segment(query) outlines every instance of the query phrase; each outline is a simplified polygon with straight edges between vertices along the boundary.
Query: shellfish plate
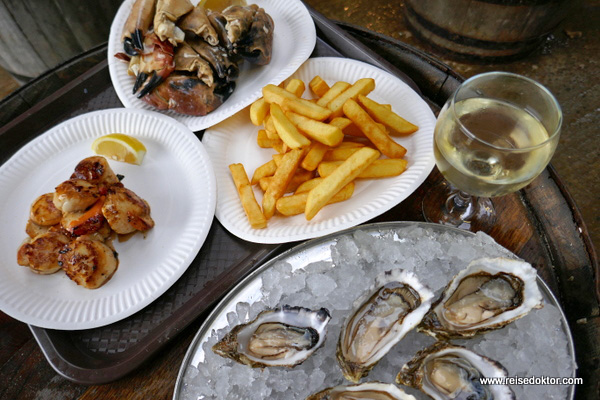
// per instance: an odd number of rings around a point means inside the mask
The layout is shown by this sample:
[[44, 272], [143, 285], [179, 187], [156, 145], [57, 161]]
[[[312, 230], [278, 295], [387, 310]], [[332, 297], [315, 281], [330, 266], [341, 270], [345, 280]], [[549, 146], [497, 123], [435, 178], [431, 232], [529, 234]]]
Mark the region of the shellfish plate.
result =
[[[513, 259], [517, 257], [483, 233], [476, 234], [435, 224], [394, 222], [365, 225], [306, 242], [291, 249], [259, 267], [226, 295], [206, 320], [193, 341], [183, 361], [175, 388], [174, 399], [223, 399], [231, 396], [237, 398], [302, 399], [320, 395], [332, 388], [338, 391], [357, 386], [346, 379], [336, 357], [337, 345], [346, 320], [358, 311], [357, 300], [377, 286], [377, 277], [386, 271], [402, 269], [414, 275], [435, 294], [434, 300], [440, 296], [449, 282], [472, 261], [486, 257]], [[541, 279], [536, 278], [542, 295], [543, 309], [534, 308], [528, 314], [501, 328], [466, 339], [454, 339], [450, 342], [502, 365], [509, 376], [575, 376], [574, 348], [567, 322], [555, 298]], [[331, 315], [324, 344], [296, 366], [252, 368], [215, 353], [212, 347], [227, 336], [234, 327], [252, 323], [263, 311], [287, 305], [315, 310], [326, 308]], [[385, 385], [392, 385], [418, 400], [430, 399], [419, 389], [398, 384], [396, 379], [402, 368], [423, 350], [432, 348], [436, 339], [413, 328], [386, 352], [360, 382], [369, 390], [379, 392], [396, 392]], [[574, 386], [510, 385], [517, 398], [548, 398], [573, 399]], [[411, 281], [409, 286], [416, 288], [417, 284]], [[384, 386], [372, 385], [378, 381]]]

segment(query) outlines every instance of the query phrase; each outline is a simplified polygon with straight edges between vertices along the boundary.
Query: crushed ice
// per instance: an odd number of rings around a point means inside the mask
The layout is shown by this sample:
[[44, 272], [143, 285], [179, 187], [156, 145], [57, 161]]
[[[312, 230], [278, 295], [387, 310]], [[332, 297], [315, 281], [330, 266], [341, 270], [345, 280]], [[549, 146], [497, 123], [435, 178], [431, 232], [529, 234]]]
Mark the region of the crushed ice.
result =
[[[358, 230], [352, 236], [342, 236], [331, 248], [331, 261], [317, 261], [296, 270], [287, 262], [278, 262], [261, 274], [263, 299], [250, 304], [241, 302], [236, 305], [236, 311], [227, 315], [228, 327], [212, 332], [202, 346], [205, 359], [196, 366], [190, 365], [187, 369], [181, 394], [182, 399], [304, 399], [309, 395], [330, 386], [346, 384], [335, 359], [336, 344], [342, 324], [353, 308], [353, 303], [381, 271], [400, 268], [412, 271], [438, 295], [452, 277], [474, 259], [482, 257], [514, 256], [484, 233], [466, 236], [452, 232], [438, 233], [414, 225], [389, 233], [377, 235]], [[286, 304], [314, 308], [327, 307], [332, 316], [324, 346], [300, 365], [292, 369], [280, 368], [254, 369], [215, 355], [210, 348], [234, 326], [254, 319], [262, 310]], [[530, 377], [534, 376], [569, 377], [574, 375], [567, 337], [561, 326], [561, 313], [555, 306], [546, 303], [543, 309], [533, 311], [523, 318], [501, 329], [472, 339], [453, 341], [499, 362], [508, 370], [510, 376]], [[383, 358], [363, 381], [376, 380], [393, 383], [399, 370], [417, 351], [434, 343], [434, 338], [412, 331]], [[569, 386], [512, 386], [517, 399], [568, 399]], [[416, 390], [402, 387], [419, 399], [429, 398]]]

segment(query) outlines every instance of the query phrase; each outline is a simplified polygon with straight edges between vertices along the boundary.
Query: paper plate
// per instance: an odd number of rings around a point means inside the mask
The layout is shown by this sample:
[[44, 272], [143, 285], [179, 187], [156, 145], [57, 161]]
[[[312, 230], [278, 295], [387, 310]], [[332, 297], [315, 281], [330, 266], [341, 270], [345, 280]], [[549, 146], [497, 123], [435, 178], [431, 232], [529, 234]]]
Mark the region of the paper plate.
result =
[[[111, 109], [84, 114], [58, 125], [26, 145], [0, 168], [0, 224], [1, 228], [0, 255], [0, 309], [12, 317], [26, 323], [46, 328], [68, 330], [87, 329], [105, 325], [129, 316], [155, 300], [179, 278], [191, 263], [206, 238], [213, 219], [216, 201], [216, 184], [212, 166], [202, 144], [188, 128], [166, 116], [150, 111], [127, 109]], [[125, 242], [113, 241], [119, 256], [119, 266], [112, 279], [99, 289], [89, 290], [77, 285], [61, 271], [51, 275], [37, 275], [25, 267], [17, 265], [16, 256], [19, 246], [26, 237], [25, 229], [31, 203], [41, 194], [52, 192], [57, 185], [69, 178], [76, 164], [85, 157], [92, 156], [91, 145], [95, 138], [113, 132], [127, 133], [140, 139], [148, 150], [141, 166], [109, 161], [115, 173], [124, 175], [123, 183], [150, 204], [155, 225], [145, 236], [138, 233]]]
[[[253, 229], [248, 222], [229, 172], [228, 165], [235, 163], [242, 163], [250, 177], [256, 168], [271, 159], [274, 150], [258, 148], [256, 141], [258, 128], [251, 123], [246, 109], [205, 132], [202, 140], [212, 160], [218, 183], [218, 200], [216, 215], [225, 228], [237, 236], [248, 241], [263, 243], [285, 243], [317, 237], [351, 227], [367, 221], [394, 207], [416, 190], [427, 177], [434, 166], [433, 147], [433, 131], [436, 119], [430, 108], [422, 98], [401, 80], [382, 70], [362, 62], [339, 58], [314, 58], [307, 61], [293, 76], [308, 82], [317, 74], [330, 84], [342, 80], [352, 83], [361, 78], [370, 77], [375, 79], [376, 87], [369, 97], [378, 102], [391, 104], [394, 111], [420, 128], [417, 132], [407, 137], [394, 139], [407, 149], [408, 170], [398, 177], [375, 180], [357, 180], [353, 196], [347, 201], [324, 207], [311, 221], [307, 221], [303, 214], [291, 217], [275, 216], [269, 220], [267, 229]], [[255, 194], [260, 205], [262, 199], [262, 192], [255, 187]]]
[[[194, 131], [202, 130], [224, 120], [250, 104], [261, 96], [262, 87], [270, 83], [278, 84], [292, 74], [311, 54], [316, 42], [316, 31], [312, 18], [301, 1], [295, 0], [258, 0], [251, 2], [265, 9], [274, 21], [274, 39], [271, 63], [264, 66], [250, 66], [245, 62], [236, 84], [236, 89], [228, 100], [214, 111], [205, 116], [189, 116], [170, 111], [158, 111], [174, 118]], [[108, 54], [109, 72], [115, 90], [124, 107], [151, 110], [156, 109], [131, 94], [135, 78], [127, 74], [127, 64], [116, 59], [113, 55], [123, 51], [121, 40], [124, 25], [135, 0], [126, 0], [119, 9], [111, 26], [108, 42]], [[197, 4], [198, 0], [192, 0], [192, 4]]]

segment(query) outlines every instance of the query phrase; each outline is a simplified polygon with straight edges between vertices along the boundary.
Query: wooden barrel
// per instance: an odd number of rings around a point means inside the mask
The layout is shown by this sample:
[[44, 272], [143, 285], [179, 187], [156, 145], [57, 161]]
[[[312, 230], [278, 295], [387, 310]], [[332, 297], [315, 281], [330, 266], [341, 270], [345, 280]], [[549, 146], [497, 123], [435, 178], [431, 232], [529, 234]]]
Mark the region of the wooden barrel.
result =
[[566, 16], [573, 0], [405, 0], [405, 14], [407, 22], [417, 36], [433, 45], [461, 58], [476, 59], [498, 59], [517, 58], [527, 54], [538, 47]]
[[107, 41], [111, 23], [122, 0], [0, 0], [0, 65], [18, 79], [26, 81], [99, 44]]

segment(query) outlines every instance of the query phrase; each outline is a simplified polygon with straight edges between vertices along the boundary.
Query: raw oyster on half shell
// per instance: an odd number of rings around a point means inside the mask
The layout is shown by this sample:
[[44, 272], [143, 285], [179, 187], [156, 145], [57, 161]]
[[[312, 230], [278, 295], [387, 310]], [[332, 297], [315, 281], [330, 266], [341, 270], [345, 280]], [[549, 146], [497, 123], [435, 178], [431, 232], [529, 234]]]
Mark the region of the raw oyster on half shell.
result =
[[433, 305], [417, 329], [439, 339], [466, 338], [491, 330], [498, 329], [525, 315], [534, 308], [542, 308], [542, 296], [536, 280], [537, 272], [531, 265], [523, 261], [505, 258], [482, 258], [471, 262], [467, 268], [457, 274], [447, 286], [441, 296]]
[[396, 379], [397, 383], [417, 388], [435, 400], [514, 400], [515, 396], [512, 390], [507, 385], [482, 385], [479, 378], [500, 378], [508, 375], [504, 367], [497, 362], [473, 352], [463, 347], [454, 345], [444, 342], [437, 342], [436, 344], [419, 352], [413, 359], [403, 366]]
[[279, 366], [292, 367], [301, 363], [305, 360], [324, 343], [326, 332], [326, 327], [331, 317], [328, 310], [324, 308], [315, 311], [301, 307], [286, 306], [261, 312], [256, 319], [246, 324], [238, 325], [231, 330], [222, 340], [213, 346], [213, 351], [221, 356], [226, 357], [245, 365], [262, 368], [272, 366]]
[[349, 399], [382, 400], [417, 400], [414, 396], [407, 394], [401, 389], [392, 384], [377, 382], [369, 382], [356, 385], [339, 386], [328, 388], [310, 396], [305, 400], [345, 400]]
[[421, 284], [413, 273], [401, 270], [392, 270], [385, 272], [377, 277], [374, 286], [364, 295], [355, 302], [354, 312], [346, 321], [339, 337], [336, 355], [344, 375], [349, 381], [357, 382], [368, 373], [381, 358], [412, 329], [418, 325], [430, 307], [434, 295], [428, 288]]

